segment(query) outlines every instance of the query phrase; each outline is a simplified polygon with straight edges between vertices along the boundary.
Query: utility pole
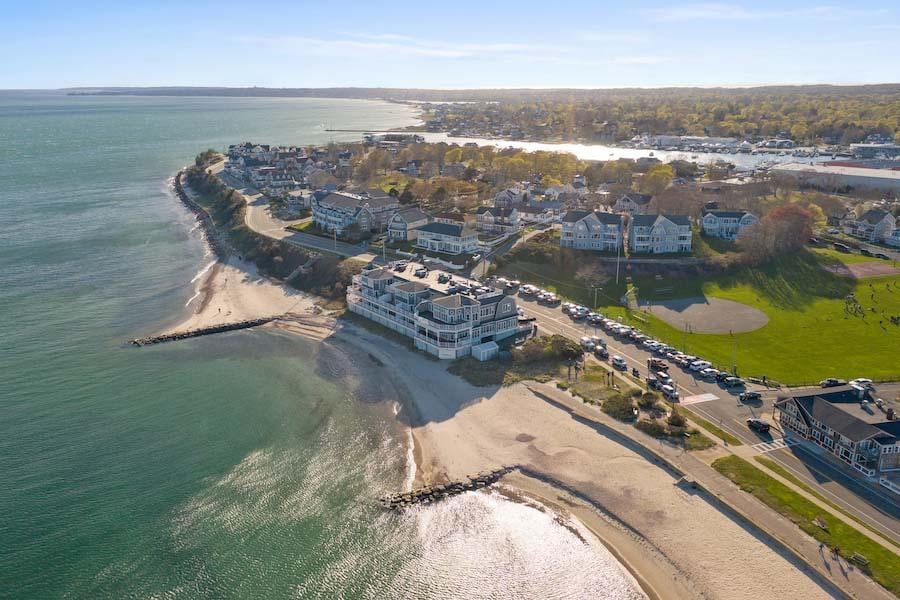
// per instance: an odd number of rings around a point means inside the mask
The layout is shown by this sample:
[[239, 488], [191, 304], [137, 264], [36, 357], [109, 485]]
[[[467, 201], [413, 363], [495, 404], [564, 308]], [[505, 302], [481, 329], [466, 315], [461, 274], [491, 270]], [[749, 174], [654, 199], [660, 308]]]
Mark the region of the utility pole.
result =
[[336, 251], [336, 229], [333, 229], [333, 247]]
[[620, 239], [617, 244], [616, 271], [616, 283], [618, 286], [619, 280], [619, 268], [620, 252], [623, 240]]
[[737, 375], [736, 364], [737, 340], [737, 338], [733, 335], [733, 331], [730, 329], [730, 334], [733, 340], [733, 345], [732, 368], [732, 372], [735, 376]]

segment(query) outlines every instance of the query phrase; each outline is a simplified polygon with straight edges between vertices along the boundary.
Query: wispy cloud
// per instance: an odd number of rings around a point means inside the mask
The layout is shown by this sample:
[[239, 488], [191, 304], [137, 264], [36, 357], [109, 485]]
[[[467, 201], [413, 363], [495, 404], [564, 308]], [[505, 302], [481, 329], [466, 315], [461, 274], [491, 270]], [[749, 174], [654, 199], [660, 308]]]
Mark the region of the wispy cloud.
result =
[[580, 41], [589, 42], [596, 42], [632, 45], [644, 44], [650, 41], [650, 36], [644, 32], [634, 31], [580, 31], [575, 33], [575, 38]]
[[687, 4], [644, 11], [652, 20], [663, 21], [716, 20], [725, 21], [744, 21], [791, 17], [816, 18], [830, 20], [838, 20], [850, 18], [878, 16], [886, 13], [885, 9], [860, 9], [831, 5], [825, 5], [777, 10], [762, 10], [751, 8], [736, 4], [710, 2]]
[[346, 33], [343, 37], [329, 38], [321, 38], [306, 36], [252, 36], [240, 38], [246, 42], [264, 45], [283, 51], [299, 54], [316, 55], [328, 54], [346, 56], [352, 56], [377, 52], [394, 54], [400, 56], [416, 56], [453, 59], [481, 57], [492, 55], [512, 54], [536, 51], [541, 47], [531, 44], [504, 42], [472, 43], [436, 41], [395, 34], [362, 34]]

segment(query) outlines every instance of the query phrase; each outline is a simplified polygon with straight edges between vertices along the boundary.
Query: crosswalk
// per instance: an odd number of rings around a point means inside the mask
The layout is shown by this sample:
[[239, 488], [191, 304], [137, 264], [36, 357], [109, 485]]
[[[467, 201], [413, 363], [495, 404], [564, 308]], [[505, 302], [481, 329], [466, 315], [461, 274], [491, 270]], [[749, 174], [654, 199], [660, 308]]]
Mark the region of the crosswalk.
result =
[[717, 400], [720, 398], [714, 394], [710, 393], [705, 393], [703, 394], [693, 395], [681, 399], [680, 404], [684, 406], [705, 402]]
[[764, 442], [753, 445], [752, 448], [758, 452], [765, 453], [774, 451], [788, 447], [797, 443], [797, 441], [789, 438], [779, 438], [769, 442]]

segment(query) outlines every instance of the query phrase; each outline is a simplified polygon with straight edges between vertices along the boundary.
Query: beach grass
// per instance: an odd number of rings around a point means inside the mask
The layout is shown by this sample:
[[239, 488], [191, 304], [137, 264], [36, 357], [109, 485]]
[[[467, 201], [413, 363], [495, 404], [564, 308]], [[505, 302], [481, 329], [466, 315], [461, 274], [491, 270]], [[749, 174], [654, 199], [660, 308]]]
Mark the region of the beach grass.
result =
[[830, 548], [836, 548], [845, 559], [857, 554], [863, 556], [868, 561], [868, 565], [858, 567], [870, 574], [876, 581], [894, 594], [900, 594], [900, 557], [840, 519], [822, 510], [808, 499], [796, 493], [787, 486], [768, 475], [744, 459], [733, 455], [720, 458], [712, 463], [713, 468], [765, 504], [793, 522], [805, 532]]
[[798, 478], [782, 466], [772, 459], [762, 456], [754, 456], [755, 460], [801, 489], [823, 502], [832, 508], [860, 524], [876, 534], [880, 535], [882, 534], [865, 522], [830, 500]]

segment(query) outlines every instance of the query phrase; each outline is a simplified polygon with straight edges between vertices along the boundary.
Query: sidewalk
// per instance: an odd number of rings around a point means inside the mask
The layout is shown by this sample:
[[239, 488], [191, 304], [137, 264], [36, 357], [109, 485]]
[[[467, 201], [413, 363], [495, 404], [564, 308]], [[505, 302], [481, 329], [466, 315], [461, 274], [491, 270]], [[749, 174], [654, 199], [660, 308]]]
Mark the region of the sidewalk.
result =
[[891, 594], [841, 558], [833, 559], [829, 552], [823, 552], [818, 542], [806, 534], [794, 524], [737, 487], [730, 481], [694, 455], [649, 437], [628, 424], [619, 422], [603, 413], [597, 408], [587, 404], [552, 385], [528, 382], [527, 387], [549, 402], [579, 418], [588, 420], [618, 437], [624, 437], [640, 446], [647, 452], [693, 483], [705, 493], [707, 500], [735, 518], [741, 524], [767, 538], [824, 581], [831, 583], [840, 595], [852, 598], [895, 598]]

